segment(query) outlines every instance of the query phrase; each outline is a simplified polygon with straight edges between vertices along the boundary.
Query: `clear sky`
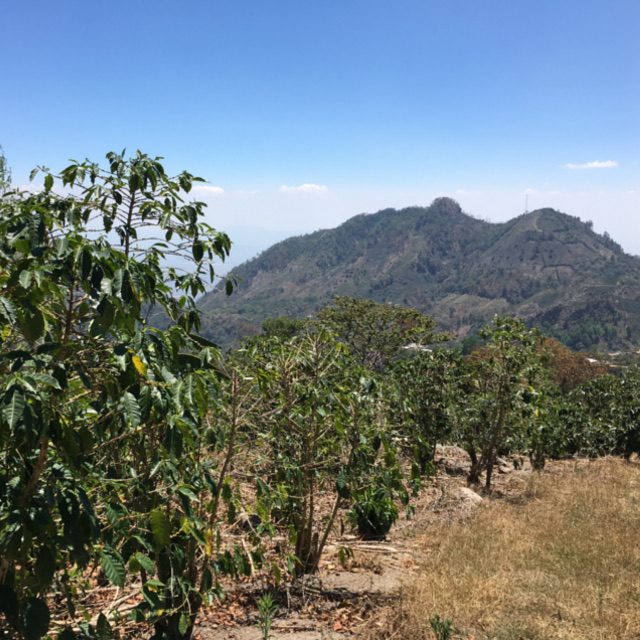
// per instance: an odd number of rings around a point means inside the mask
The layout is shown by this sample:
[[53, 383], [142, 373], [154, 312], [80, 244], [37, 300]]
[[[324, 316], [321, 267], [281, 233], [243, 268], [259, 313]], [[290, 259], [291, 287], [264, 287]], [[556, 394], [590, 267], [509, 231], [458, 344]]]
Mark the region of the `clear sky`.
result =
[[238, 261], [290, 234], [331, 227], [358, 213], [429, 203], [441, 194], [455, 198], [469, 214], [499, 222], [524, 212], [527, 193], [529, 211], [546, 205], [593, 222], [597, 231], [607, 230], [626, 250], [640, 255], [640, 0], [203, 0], [51, 1], [3, 2], [0, 24], [0, 48], [3, 62], [0, 89], [0, 139], [16, 184], [25, 184], [35, 164], [61, 170], [69, 158], [102, 160], [107, 151], [127, 149], [165, 157], [169, 172], [187, 169], [211, 182], [196, 195], [209, 203], [209, 223], [232, 234]]

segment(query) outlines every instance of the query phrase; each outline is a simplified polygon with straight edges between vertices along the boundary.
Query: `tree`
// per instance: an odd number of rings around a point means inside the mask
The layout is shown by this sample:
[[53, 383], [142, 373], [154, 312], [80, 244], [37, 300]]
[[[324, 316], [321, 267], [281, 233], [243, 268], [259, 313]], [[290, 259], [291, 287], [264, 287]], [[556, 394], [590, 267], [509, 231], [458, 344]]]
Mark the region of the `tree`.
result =
[[[259, 432], [256, 442], [254, 469], [258, 482], [257, 492], [260, 499], [271, 504], [275, 519], [289, 528], [289, 537], [293, 550], [292, 570], [296, 576], [315, 572], [341, 507], [354, 505], [362, 507], [354, 518], [370, 515], [363, 503], [376, 506], [392, 497], [408, 499], [395, 449], [394, 435], [380, 418], [382, 403], [375, 375], [350, 358], [345, 347], [326, 332], [312, 330], [287, 340], [276, 338], [250, 339], [250, 368], [260, 374], [263, 403], [257, 407], [254, 420]], [[323, 491], [333, 491], [333, 503], [327, 518], [318, 509], [319, 493]], [[385, 493], [381, 499], [375, 490]]]
[[573, 438], [579, 448], [586, 451], [590, 455], [607, 455], [612, 454], [623, 455], [628, 461], [633, 453], [640, 454], [640, 376], [637, 369], [630, 369], [621, 377], [607, 374], [588, 381], [571, 392], [568, 399], [575, 407], [580, 418], [580, 430]]
[[467, 359], [470, 366], [465, 410], [465, 439], [472, 463], [468, 479], [470, 483], [478, 482], [481, 471], [486, 470], [486, 488], [490, 490], [493, 467], [498, 452], [514, 434], [518, 426], [524, 426], [524, 418], [536, 417], [534, 403], [538, 398], [532, 385], [542, 366], [537, 351], [540, 338], [537, 331], [528, 329], [520, 319], [506, 315], [495, 317], [492, 323], [482, 328], [479, 334], [488, 346], [475, 352]]
[[[110, 152], [106, 170], [90, 162], [74, 162], [57, 176], [45, 169], [44, 190], [37, 194], [21, 193], [0, 199], [0, 374], [0, 613], [19, 638], [36, 639], [48, 634], [55, 609], [55, 629], [63, 640], [94, 634], [108, 635], [110, 611], [101, 611], [88, 622], [79, 597], [98, 567], [109, 582], [124, 589], [139, 577], [142, 595], [132, 613], [134, 621], [154, 624], [156, 640], [189, 637], [199, 608], [214, 587], [216, 571], [235, 571], [233, 557], [216, 549], [216, 519], [208, 515], [219, 494], [218, 475], [201, 428], [219, 380], [215, 367], [219, 354], [216, 346], [196, 336], [199, 321], [194, 299], [214, 277], [213, 258], [225, 259], [230, 247], [229, 238], [201, 222], [205, 204], [181, 199], [198, 179], [185, 171], [175, 178], [168, 177], [160, 161], [138, 152], [132, 159]], [[171, 321], [165, 332], [147, 324], [149, 310], [158, 306]], [[162, 261], [168, 254], [191, 264], [187, 273]], [[73, 191], [65, 198], [53, 193], [56, 180]], [[54, 590], [61, 597], [54, 602], [47, 597]]]
[[392, 399], [392, 411], [395, 415], [395, 422], [401, 424], [400, 430], [411, 444], [413, 451], [413, 455], [419, 466], [421, 474], [426, 474], [433, 461], [437, 443], [442, 443], [454, 436], [458, 419], [457, 415], [462, 393], [462, 384], [465, 374], [464, 362], [459, 352], [445, 349], [439, 349], [432, 351], [420, 352], [411, 359], [399, 362], [393, 367], [392, 376], [395, 385], [396, 393]]
[[262, 324], [262, 334], [267, 337], [277, 337], [285, 339], [291, 338], [303, 332], [308, 324], [306, 320], [298, 319], [286, 315], [274, 318], [268, 317]]
[[581, 352], [574, 352], [554, 338], [546, 337], [541, 345], [544, 351], [548, 356], [548, 367], [551, 380], [558, 385], [562, 393], [566, 394], [587, 381], [608, 373], [608, 366]]
[[317, 313], [314, 323], [336, 334], [340, 340], [348, 345], [351, 355], [361, 364], [376, 368], [383, 368], [390, 360], [397, 358], [400, 349], [411, 344], [420, 346], [448, 339], [444, 334], [435, 334], [436, 324], [433, 319], [414, 309], [344, 296], [334, 296], [332, 305], [324, 308]]
[[604, 376], [608, 372], [608, 367], [580, 352], [574, 352], [554, 338], [542, 337], [535, 351], [542, 366], [538, 372], [535, 388], [523, 392], [523, 397], [527, 400], [526, 404], [521, 406], [522, 418], [519, 429], [517, 446], [529, 456], [533, 468], [542, 470], [548, 457], [558, 458], [570, 451], [574, 452], [580, 447], [579, 442], [585, 443], [590, 440], [589, 429], [584, 427], [585, 416], [575, 405], [571, 397], [571, 391], [591, 380]]

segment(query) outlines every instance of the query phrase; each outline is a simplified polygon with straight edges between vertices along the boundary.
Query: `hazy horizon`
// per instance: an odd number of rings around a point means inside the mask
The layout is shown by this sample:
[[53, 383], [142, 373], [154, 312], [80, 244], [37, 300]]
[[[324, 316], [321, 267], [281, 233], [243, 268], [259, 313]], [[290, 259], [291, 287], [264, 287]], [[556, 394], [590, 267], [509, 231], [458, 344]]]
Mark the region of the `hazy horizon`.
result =
[[593, 223], [597, 232], [607, 231], [629, 253], [640, 254], [640, 235], [636, 233], [640, 211], [640, 124], [638, 116], [640, 63], [640, 4], [634, 0], [515, 3], [510, 0], [388, 3], [381, 0], [328, 1], [317, 5], [283, 0], [273, 4], [249, 0], [232, 4], [194, 0], [178, 4], [146, 1], [82, 4], [64, 0], [54, 5], [36, 0], [5, 6], [0, 42], [6, 66], [0, 101], [3, 125], [0, 140], [17, 186], [25, 185], [35, 164], [61, 170], [70, 158], [101, 161], [109, 150], [163, 156], [169, 174], [185, 169], [210, 181], [192, 195], [208, 203], [208, 223], [231, 234], [238, 253], [264, 250], [277, 238], [334, 227], [357, 214], [415, 205], [428, 206], [435, 197], [450, 196], [473, 216], [499, 223], [523, 213], [527, 194], [529, 210], [551, 207]]

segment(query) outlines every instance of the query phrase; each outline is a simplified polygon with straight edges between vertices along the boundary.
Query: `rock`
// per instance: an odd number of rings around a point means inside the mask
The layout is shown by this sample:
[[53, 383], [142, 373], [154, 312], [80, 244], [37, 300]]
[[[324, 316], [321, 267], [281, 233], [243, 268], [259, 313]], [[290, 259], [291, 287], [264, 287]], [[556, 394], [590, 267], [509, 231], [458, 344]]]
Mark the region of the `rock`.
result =
[[465, 450], [460, 447], [453, 445], [436, 445], [436, 453], [443, 456], [458, 456], [466, 458], [470, 458], [468, 454]]
[[467, 487], [459, 487], [455, 492], [455, 496], [462, 502], [470, 506], [476, 506], [482, 503], [484, 500], [483, 498], [472, 490]]
[[436, 463], [449, 475], [466, 475], [468, 470], [468, 465], [458, 460], [450, 458], [443, 458]]

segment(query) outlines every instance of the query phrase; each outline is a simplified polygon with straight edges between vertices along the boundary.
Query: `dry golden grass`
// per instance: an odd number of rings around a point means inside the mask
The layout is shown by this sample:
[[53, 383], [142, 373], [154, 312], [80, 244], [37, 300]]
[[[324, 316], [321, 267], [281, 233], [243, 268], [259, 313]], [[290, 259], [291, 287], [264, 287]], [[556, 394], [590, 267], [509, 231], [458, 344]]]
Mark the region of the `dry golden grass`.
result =
[[517, 502], [494, 501], [480, 508], [476, 517], [466, 523], [434, 530], [427, 534], [425, 544], [431, 551], [425, 555], [424, 569], [419, 579], [403, 593], [403, 615], [396, 628], [396, 638], [416, 639], [434, 638], [428, 619], [435, 614], [452, 619], [457, 631], [455, 637], [482, 639], [519, 640], [576, 638], [606, 640], [640, 639], [640, 465], [611, 458], [556, 467], [553, 472], [531, 478], [528, 490]]

